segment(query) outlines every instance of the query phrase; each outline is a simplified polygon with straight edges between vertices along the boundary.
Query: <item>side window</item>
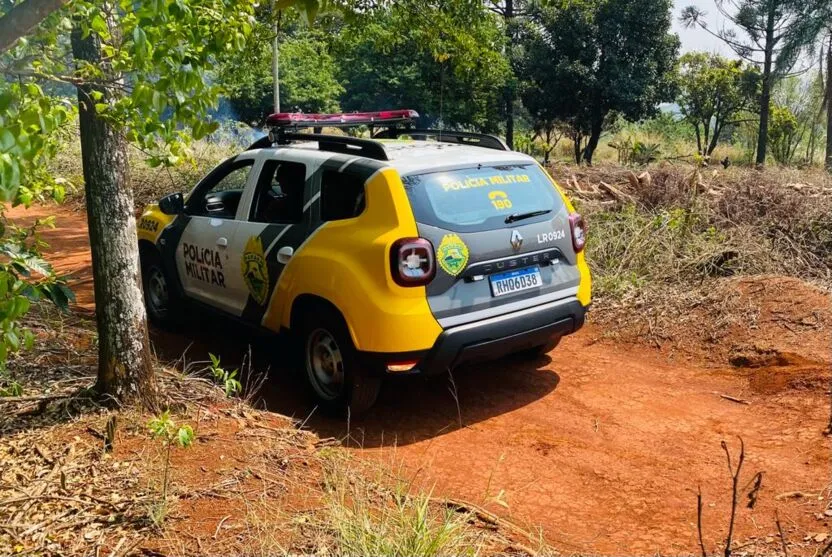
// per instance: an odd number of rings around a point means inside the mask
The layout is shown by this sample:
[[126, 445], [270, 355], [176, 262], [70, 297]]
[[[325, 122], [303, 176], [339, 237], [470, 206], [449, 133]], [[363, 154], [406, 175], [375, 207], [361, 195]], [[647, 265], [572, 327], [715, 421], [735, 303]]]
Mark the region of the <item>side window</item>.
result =
[[364, 180], [354, 175], [331, 170], [327, 170], [322, 173], [321, 192], [321, 220], [327, 221], [354, 218], [363, 212], [366, 205], [365, 201]]
[[290, 224], [302, 222], [303, 217], [303, 204], [306, 179], [306, 166], [302, 163], [274, 160], [270, 160], [265, 162], [258, 181], [250, 219], [253, 222], [281, 224]]
[[214, 218], [234, 219], [250, 172], [253, 165], [254, 160], [241, 160], [232, 162], [225, 168], [220, 167], [214, 171], [194, 194], [188, 200], [186, 207], [187, 214], [198, 216], [206, 216]]

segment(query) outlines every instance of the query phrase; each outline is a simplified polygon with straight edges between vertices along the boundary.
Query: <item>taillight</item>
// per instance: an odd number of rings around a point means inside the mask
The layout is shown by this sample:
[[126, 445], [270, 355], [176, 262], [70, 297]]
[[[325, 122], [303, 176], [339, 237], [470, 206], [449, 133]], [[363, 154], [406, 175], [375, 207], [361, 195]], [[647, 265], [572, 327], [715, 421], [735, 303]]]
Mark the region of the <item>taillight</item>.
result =
[[393, 279], [399, 286], [423, 286], [432, 280], [436, 271], [435, 258], [432, 244], [428, 240], [421, 238], [405, 238], [396, 241], [392, 247], [390, 257], [391, 271]]
[[586, 225], [581, 215], [577, 213], [571, 213], [568, 218], [570, 226], [572, 238], [572, 244], [575, 251], [577, 253], [583, 250], [586, 242]]

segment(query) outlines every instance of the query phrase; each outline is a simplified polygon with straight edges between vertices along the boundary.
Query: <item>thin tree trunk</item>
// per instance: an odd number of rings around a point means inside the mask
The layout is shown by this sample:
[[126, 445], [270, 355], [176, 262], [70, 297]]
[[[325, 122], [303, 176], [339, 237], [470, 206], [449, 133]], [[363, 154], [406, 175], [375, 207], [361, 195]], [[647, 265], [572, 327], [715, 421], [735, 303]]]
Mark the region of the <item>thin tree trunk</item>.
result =
[[583, 157], [588, 166], [592, 166], [592, 160], [594, 152], [598, 146], [603, 127], [604, 116], [600, 114], [596, 114], [596, 117], [593, 119], [590, 136], [584, 151]]
[[710, 143], [708, 145], [706, 153], [707, 156], [710, 157], [718, 144], [718, 140], [722, 130], [722, 125], [719, 120], [715, 120], [713, 134], [710, 139]]
[[[505, 90], [506, 132], [506, 142], [509, 148], [513, 150], [514, 148], [513, 138], [514, 134], [514, 86], [513, 77]], [[506, 44], [505, 48], [510, 64], [513, 59], [512, 54], [513, 44], [512, 27], [514, 16], [514, 5], [513, 0], [505, 0], [504, 15], [505, 36]]]
[[[99, 348], [98, 374], [96, 388], [102, 395], [110, 397], [119, 404], [142, 403], [146, 408], [155, 409], [157, 392], [150, 354], [146, 317], [142, 296], [132, 190], [130, 186], [125, 142], [111, 124], [96, 113], [89, 94], [96, 88], [86, 85], [78, 87], [80, 137], [88, 223], [91, 248]], [[71, 38], [74, 58], [101, 65], [101, 45], [94, 33], [82, 39], [81, 29], [75, 26]], [[108, 90], [98, 89], [104, 96], [102, 102], [108, 99]]]
[[757, 146], [756, 161], [756, 166], [764, 166], [767, 152], [768, 134], [771, 93], [773, 78], [772, 71], [773, 53], [774, 31], [774, 6], [769, 7], [766, 35], [764, 65], [761, 96], [760, 103], [760, 121]]
[[826, 88], [825, 94], [826, 96], [827, 123], [826, 134], [826, 153], [825, 166], [828, 171], [832, 172], [832, 36], [830, 36], [830, 40], [827, 52], [827, 65]]
[[699, 124], [697, 122], [694, 127], [695, 127], [696, 138], [697, 142], [697, 149], [699, 154], [704, 156], [704, 151], [702, 145], [701, 133], [699, 128]]

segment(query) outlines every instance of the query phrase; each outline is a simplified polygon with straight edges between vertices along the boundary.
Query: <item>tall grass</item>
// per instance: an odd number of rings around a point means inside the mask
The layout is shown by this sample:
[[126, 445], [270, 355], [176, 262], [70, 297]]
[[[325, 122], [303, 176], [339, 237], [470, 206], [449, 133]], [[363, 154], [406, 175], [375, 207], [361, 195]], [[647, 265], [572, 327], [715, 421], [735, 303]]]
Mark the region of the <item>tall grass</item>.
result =
[[[239, 131], [237, 124], [226, 124], [209, 137], [193, 143], [188, 150], [189, 157], [177, 166], [151, 168], [146, 162], [146, 155], [134, 147], [128, 146], [128, 160], [130, 181], [133, 189], [135, 206], [137, 210], [167, 194], [175, 192], [186, 193], [211, 169], [224, 159], [239, 153], [249, 145], [256, 134], [246, 127], [244, 131]], [[80, 144], [78, 133], [70, 134], [72, 139], [64, 144], [50, 164], [54, 173], [69, 180], [71, 185], [68, 195], [69, 201], [78, 204], [84, 204], [83, 174]]]
[[398, 478], [389, 478], [380, 482], [366, 481], [366, 476], [356, 474], [356, 468], [345, 461], [349, 457], [341, 453], [333, 453], [325, 468], [326, 494], [326, 513], [335, 542], [334, 555], [372, 555], [428, 557], [444, 555], [462, 555], [471, 556], [479, 554], [482, 542], [482, 531], [478, 532], [469, 522], [470, 516], [432, 501], [430, 491], [412, 489], [410, 484]]

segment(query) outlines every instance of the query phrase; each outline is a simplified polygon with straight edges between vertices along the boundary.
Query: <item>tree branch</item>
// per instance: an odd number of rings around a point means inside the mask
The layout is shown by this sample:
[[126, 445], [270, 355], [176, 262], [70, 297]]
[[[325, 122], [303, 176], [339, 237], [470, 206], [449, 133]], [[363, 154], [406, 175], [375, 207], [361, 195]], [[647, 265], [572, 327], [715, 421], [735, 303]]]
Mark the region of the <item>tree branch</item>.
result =
[[0, 53], [4, 52], [13, 46], [17, 40], [31, 32], [36, 26], [53, 12], [61, 8], [69, 0], [24, 0], [23, 2], [15, 6], [5, 15], [0, 20]]

